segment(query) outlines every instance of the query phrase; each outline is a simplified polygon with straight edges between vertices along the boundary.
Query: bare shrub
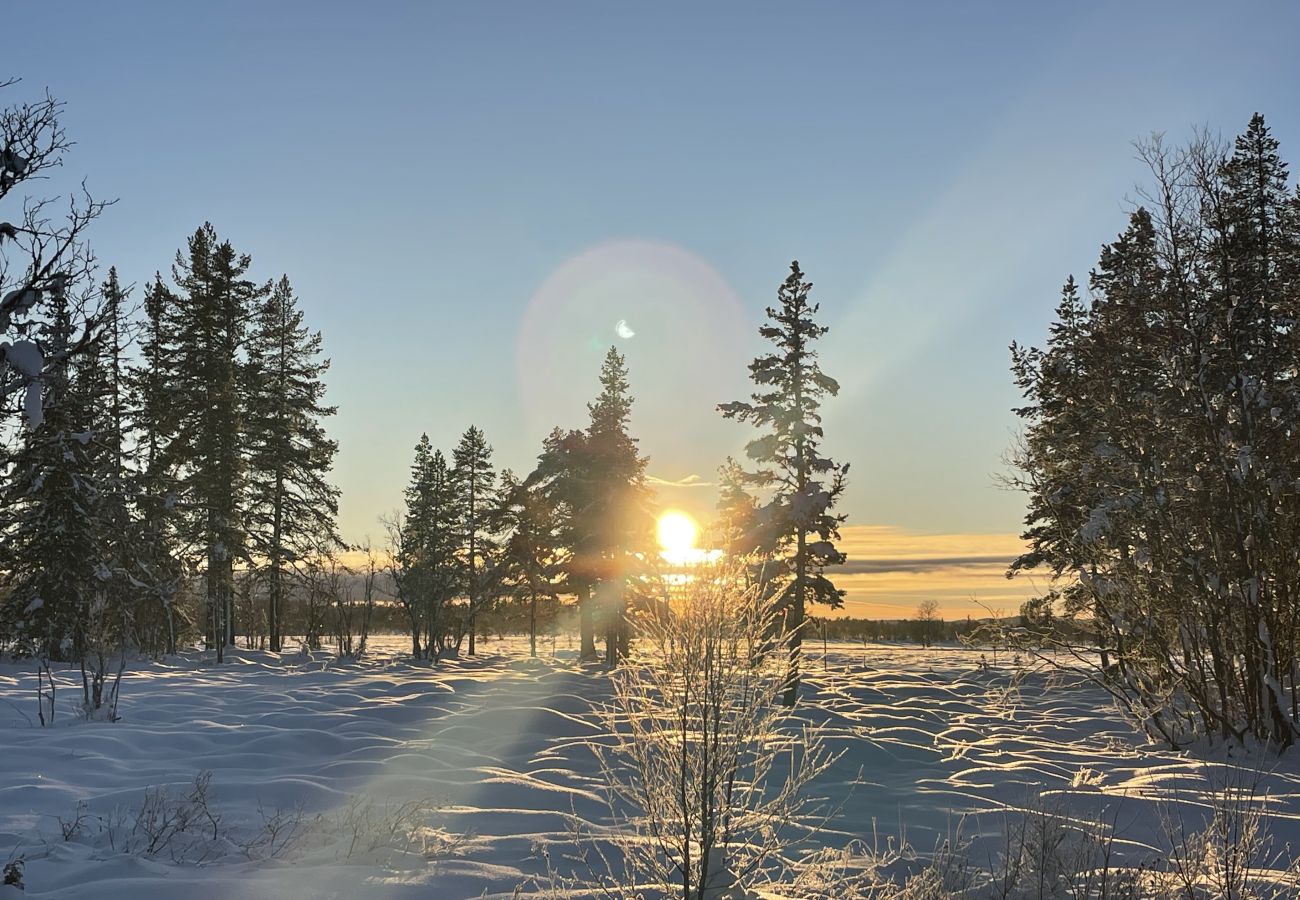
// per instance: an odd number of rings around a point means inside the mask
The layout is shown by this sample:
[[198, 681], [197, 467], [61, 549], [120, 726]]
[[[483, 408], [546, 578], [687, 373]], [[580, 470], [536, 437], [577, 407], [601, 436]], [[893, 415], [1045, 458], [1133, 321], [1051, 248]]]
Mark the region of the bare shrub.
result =
[[379, 852], [414, 855], [429, 861], [443, 859], [460, 854], [468, 839], [431, 823], [431, 819], [441, 808], [441, 804], [429, 799], [403, 801], [357, 796], [352, 798], [338, 811], [322, 823], [322, 828], [328, 837], [337, 840], [336, 857], [345, 860], [367, 858]]
[[97, 592], [89, 605], [85, 621], [79, 625], [83, 650], [79, 659], [83, 690], [83, 698], [78, 713], [87, 720], [117, 721], [121, 679], [126, 666], [125, 649], [125, 627], [120, 610], [110, 610], [108, 593], [103, 590]]
[[840, 756], [824, 747], [819, 729], [802, 723], [781, 701], [787, 677], [785, 656], [774, 650], [787, 644], [778, 619], [757, 591], [745, 588], [742, 573], [725, 565], [700, 569], [672, 597], [636, 615], [638, 641], [628, 665], [612, 674], [614, 699], [603, 711], [614, 744], [598, 749], [612, 827], [589, 843], [601, 864], [592, 870], [603, 891], [614, 896], [635, 896], [644, 887], [692, 900], [738, 892], [755, 885], [794, 881], [801, 864], [795, 852], [831, 814], [829, 804], [808, 794], [808, 789]]
[[149, 856], [165, 855], [175, 862], [192, 864], [205, 861], [218, 851], [217, 845], [223, 834], [220, 819], [210, 806], [211, 771], [198, 773], [187, 791], [177, 795], [164, 786], [147, 788], [138, 809], [131, 815], [129, 829], [123, 828], [115, 834], [112, 828], [109, 833], [111, 846], [123, 852]]
[[71, 818], [66, 819], [60, 816], [56, 818], [60, 828], [61, 836], [64, 842], [69, 842], [75, 840], [82, 835], [87, 822], [90, 818], [85, 801], [79, 801]]
[[1163, 799], [1159, 807], [1162, 831], [1168, 844], [1168, 864], [1154, 880], [1166, 896], [1196, 900], [1221, 897], [1236, 900], [1271, 900], [1300, 895], [1300, 862], [1291, 846], [1277, 847], [1268, 827], [1267, 795], [1262, 792], [1262, 772], [1257, 768], [1226, 766], [1217, 769], [1206, 767], [1208, 818], [1201, 829], [1188, 824], [1188, 811], [1205, 807], [1200, 803], [1174, 792]]
[[[1072, 815], [1064, 802], [1037, 804], [1006, 821], [1000, 852], [980, 868], [961, 852], [936, 855], [932, 869], [950, 872], [965, 865], [964, 877], [949, 882], [944, 892], [919, 894], [928, 898], [1023, 900], [1066, 898], [1073, 900], [1279, 900], [1300, 896], [1300, 865], [1290, 847], [1277, 847], [1268, 831], [1267, 798], [1261, 791], [1259, 770], [1226, 767], [1205, 777], [1206, 790], [1190, 797], [1175, 791], [1162, 796], [1159, 803], [1160, 844], [1156, 853], [1132, 859], [1132, 846], [1121, 856], [1116, 821], [1122, 804], [1117, 804], [1109, 819]], [[884, 895], [892, 898], [911, 897], [929, 876], [925, 872], [897, 888], [903, 893]]]
[[287, 809], [277, 807], [268, 811], [259, 800], [257, 809], [261, 822], [250, 836], [239, 842], [240, 851], [250, 859], [260, 861], [283, 858], [291, 855], [300, 848], [314, 830], [319, 827], [320, 817], [307, 815], [301, 802]]
[[146, 788], [137, 807], [117, 806], [105, 815], [90, 814], [86, 801], [79, 801], [70, 817], [55, 816], [62, 842], [80, 842], [107, 847], [114, 852], [147, 857], [163, 857], [175, 863], [196, 865], [226, 855], [234, 846], [230, 840], [230, 833], [211, 806], [211, 772], [199, 772], [187, 789], [179, 792], [166, 786]]
[[328, 814], [309, 814], [301, 803], [272, 809], [257, 801], [257, 822], [229, 823], [214, 810], [211, 772], [200, 772], [186, 789], [180, 791], [164, 786], [147, 788], [137, 806], [119, 805], [103, 816], [90, 813], [85, 801], [79, 802], [70, 817], [56, 817], [61, 841], [82, 843], [129, 855], [166, 859], [177, 865], [199, 865], [242, 857], [255, 862], [300, 857], [310, 851], [331, 854], [338, 860], [386, 865], [405, 857], [423, 866], [460, 855], [469, 839], [432, 823], [441, 805], [430, 800], [403, 801], [361, 796], [351, 797], [340, 809]]
[[1006, 822], [1000, 856], [996, 862], [992, 860], [983, 880], [985, 894], [997, 900], [1027, 900], [1053, 898], [1110, 898], [1121, 900], [1146, 896], [1140, 889], [1140, 873], [1136, 868], [1121, 866], [1117, 854], [1115, 822], [1072, 816], [1064, 801], [1036, 803], [1022, 813]]

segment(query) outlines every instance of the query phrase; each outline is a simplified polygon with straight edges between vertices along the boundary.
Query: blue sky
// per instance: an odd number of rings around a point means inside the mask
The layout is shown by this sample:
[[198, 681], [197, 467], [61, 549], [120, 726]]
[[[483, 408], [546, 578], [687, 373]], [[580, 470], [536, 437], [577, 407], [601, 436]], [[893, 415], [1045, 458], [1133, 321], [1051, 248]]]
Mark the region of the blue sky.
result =
[[[1024, 504], [993, 483], [1014, 426], [1006, 344], [1041, 339], [1064, 276], [1085, 275], [1102, 243], [1119, 231], [1140, 173], [1130, 142], [1157, 130], [1181, 140], [1197, 124], [1235, 135], [1256, 109], [1265, 112], [1291, 158], [1300, 146], [1294, 4], [816, 3], [20, 3], [7, 9], [4, 71], [26, 79], [10, 96], [46, 88], [67, 101], [66, 126], [78, 144], [67, 165], [100, 196], [120, 198], [93, 235], [97, 252], [129, 281], [146, 281], [205, 219], [253, 259], [259, 276], [289, 275], [329, 350], [345, 535], [379, 534], [374, 517], [398, 505], [412, 446], [422, 430], [445, 447], [471, 422], [484, 428], [502, 464], [527, 468], [550, 425], [581, 425], [604, 346], [617, 340], [627, 355], [638, 403], [634, 423], [657, 478], [711, 480], [718, 463], [747, 439], [746, 427], [718, 419], [712, 406], [746, 392], [744, 363], [762, 348], [755, 330], [792, 257], [801, 260], [830, 328], [822, 364], [845, 388], [826, 409], [827, 449], [854, 468], [844, 507], [853, 522], [935, 534], [1015, 532]], [[708, 488], [665, 489], [665, 501], [704, 514], [713, 498]], [[621, 319], [636, 337], [616, 338]]]

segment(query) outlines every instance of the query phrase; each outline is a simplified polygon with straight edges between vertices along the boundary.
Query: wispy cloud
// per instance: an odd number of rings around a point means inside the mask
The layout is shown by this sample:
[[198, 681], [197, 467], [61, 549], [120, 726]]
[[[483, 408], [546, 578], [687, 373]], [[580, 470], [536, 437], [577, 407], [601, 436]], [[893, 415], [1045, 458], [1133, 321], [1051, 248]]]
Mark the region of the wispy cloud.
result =
[[704, 481], [698, 474], [691, 474], [677, 480], [664, 479], [653, 475], [647, 475], [646, 479], [648, 483], [657, 487], [678, 488], [694, 488], [715, 487], [714, 483]]
[[992, 565], [1005, 569], [1008, 562], [1006, 556], [995, 555], [991, 556], [951, 556], [907, 558], [851, 559], [835, 571], [851, 574], [877, 574], [895, 572], [917, 572], [924, 573], [956, 568], [975, 568]]
[[1042, 592], [1043, 582], [1022, 576], [1010, 581], [1004, 576], [1010, 564], [1026, 547], [1016, 534], [922, 534], [887, 525], [849, 525], [842, 528], [841, 548], [848, 556], [847, 563], [828, 572], [837, 585], [846, 591], [845, 615], [876, 618], [901, 618], [913, 615], [917, 605], [924, 599], [934, 599], [940, 603], [941, 615], [948, 619], [985, 615], [985, 608], [1015, 613], [1023, 601]]

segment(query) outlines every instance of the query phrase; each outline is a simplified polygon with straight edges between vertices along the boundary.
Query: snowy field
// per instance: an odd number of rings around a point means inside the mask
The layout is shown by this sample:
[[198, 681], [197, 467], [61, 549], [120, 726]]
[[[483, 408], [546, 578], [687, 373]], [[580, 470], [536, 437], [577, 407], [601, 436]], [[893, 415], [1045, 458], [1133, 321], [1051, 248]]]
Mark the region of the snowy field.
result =
[[[568, 849], [570, 816], [601, 822], [598, 773], [589, 744], [601, 736], [590, 706], [609, 696], [604, 674], [575, 666], [564, 638], [531, 661], [520, 641], [487, 642], [480, 657], [427, 666], [400, 661], [401, 639], [393, 638], [364, 663], [239, 651], [220, 668], [189, 659], [138, 665], [123, 677], [120, 723], [78, 723], [71, 709], [81, 686], [74, 672], [57, 673], [60, 707], [54, 728], [36, 727], [35, 670], [25, 666], [0, 666], [0, 859], [25, 858], [26, 897], [75, 898], [439, 898], [509, 897], [528, 893], [542, 868], [541, 847], [560, 861]], [[804, 714], [825, 724], [831, 745], [848, 751], [818, 786], [826, 795], [846, 799], [824, 842], [906, 840], [923, 853], [959, 830], [979, 862], [997, 854], [1001, 833], [1020, 808], [1047, 807], [1073, 817], [1113, 821], [1124, 858], [1136, 863], [1152, 854], [1161, 809], [1196, 820], [1221, 767], [1144, 744], [1093, 686], [1019, 672], [1005, 654], [986, 670], [969, 650], [833, 645], [826, 661], [812, 648]], [[1261, 777], [1279, 842], [1297, 843], [1300, 789], [1294, 755], [1269, 761]], [[184, 803], [204, 772], [210, 773], [205, 805]]]

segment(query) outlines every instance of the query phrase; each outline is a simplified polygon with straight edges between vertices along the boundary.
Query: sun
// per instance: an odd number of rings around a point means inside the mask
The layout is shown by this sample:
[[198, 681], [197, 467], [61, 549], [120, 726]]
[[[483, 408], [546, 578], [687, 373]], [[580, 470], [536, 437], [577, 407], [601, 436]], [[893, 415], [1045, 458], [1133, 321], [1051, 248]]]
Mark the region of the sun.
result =
[[695, 548], [699, 529], [694, 519], [687, 513], [677, 510], [668, 510], [659, 517], [657, 525], [657, 535], [665, 557], [671, 560], [686, 560]]

